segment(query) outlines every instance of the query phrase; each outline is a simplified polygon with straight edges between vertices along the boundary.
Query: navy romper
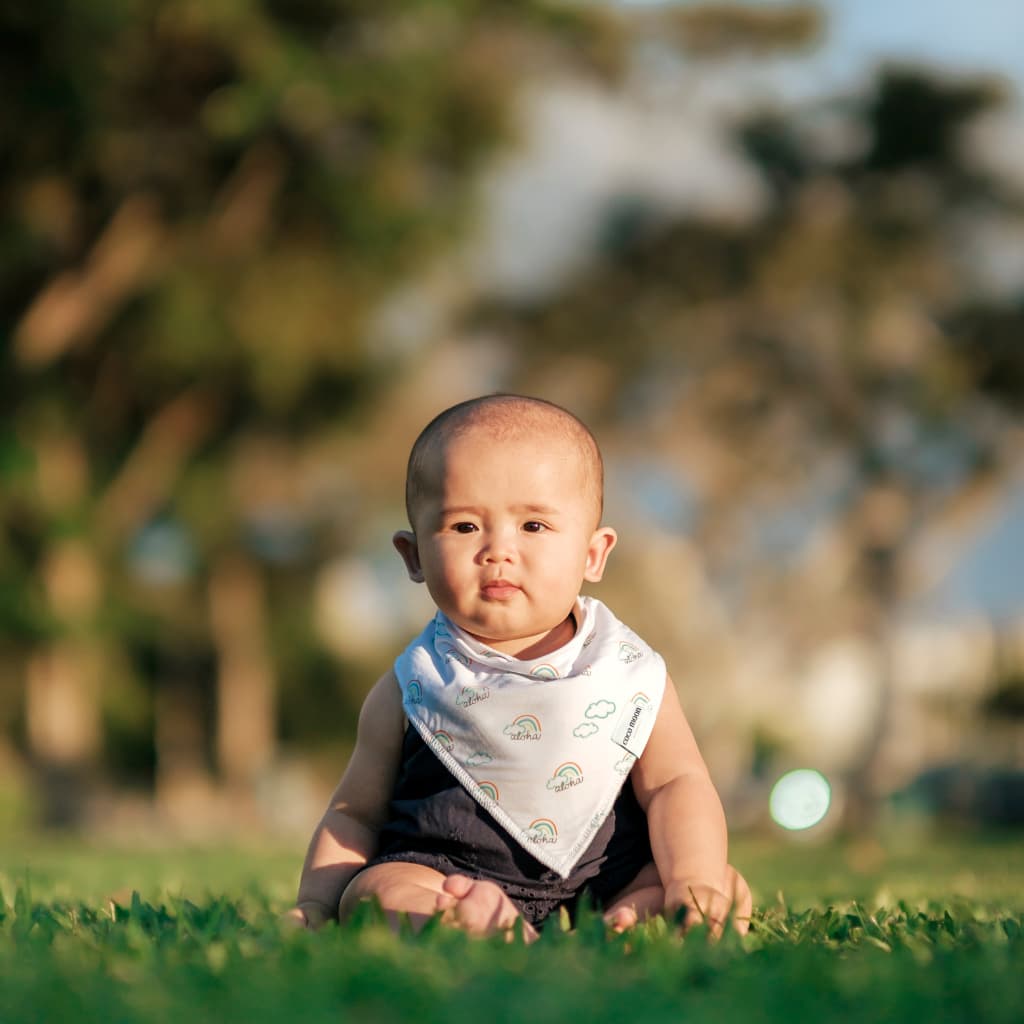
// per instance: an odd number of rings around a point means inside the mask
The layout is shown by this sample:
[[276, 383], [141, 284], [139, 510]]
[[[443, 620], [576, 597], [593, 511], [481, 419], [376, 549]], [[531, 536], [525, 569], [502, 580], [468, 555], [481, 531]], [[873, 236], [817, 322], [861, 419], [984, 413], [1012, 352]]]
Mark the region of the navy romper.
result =
[[464, 789], [410, 725], [403, 739], [401, 766], [389, 808], [390, 818], [379, 834], [378, 852], [366, 866], [390, 862], [410, 862], [430, 867], [445, 875], [459, 874], [495, 882], [514, 903], [525, 920], [537, 927], [563, 904], [572, 916], [580, 899], [585, 897], [601, 910], [653, 860], [646, 819], [628, 779], [608, 816], [566, 880], [538, 861], [507, 833], [474, 798]]

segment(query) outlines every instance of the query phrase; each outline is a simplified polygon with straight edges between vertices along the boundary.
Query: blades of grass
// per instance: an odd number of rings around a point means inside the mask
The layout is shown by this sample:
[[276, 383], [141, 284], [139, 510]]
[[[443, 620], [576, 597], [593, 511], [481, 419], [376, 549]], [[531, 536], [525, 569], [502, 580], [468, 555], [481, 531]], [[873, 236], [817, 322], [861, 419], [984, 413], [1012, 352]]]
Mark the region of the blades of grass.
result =
[[31, 932], [33, 925], [31, 910], [31, 900], [28, 880], [25, 884], [17, 887], [15, 892], [14, 907], [14, 918], [11, 931], [13, 937], [16, 942], [23, 941]]
[[442, 919], [443, 915], [439, 911], [429, 918], [420, 928], [415, 937], [418, 944], [425, 945], [430, 945], [436, 941], [437, 933], [441, 931], [444, 927]]

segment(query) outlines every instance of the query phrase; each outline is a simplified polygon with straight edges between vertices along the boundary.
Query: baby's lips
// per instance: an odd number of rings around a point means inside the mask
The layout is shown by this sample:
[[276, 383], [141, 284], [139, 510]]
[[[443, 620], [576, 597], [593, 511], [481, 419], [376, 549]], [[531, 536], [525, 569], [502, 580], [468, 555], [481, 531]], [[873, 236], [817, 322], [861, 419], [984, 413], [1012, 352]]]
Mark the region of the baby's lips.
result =
[[484, 584], [482, 589], [485, 593], [493, 595], [511, 594], [520, 590], [519, 586], [506, 580], [495, 580]]

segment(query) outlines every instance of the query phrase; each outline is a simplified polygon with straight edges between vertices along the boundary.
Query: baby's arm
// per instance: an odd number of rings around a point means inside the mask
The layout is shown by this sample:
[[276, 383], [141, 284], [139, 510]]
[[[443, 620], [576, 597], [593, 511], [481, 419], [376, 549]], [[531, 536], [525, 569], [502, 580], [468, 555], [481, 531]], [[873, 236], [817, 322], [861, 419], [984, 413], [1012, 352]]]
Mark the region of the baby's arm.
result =
[[400, 760], [404, 721], [399, 689], [393, 673], [389, 672], [376, 683], [368, 695], [360, 712], [356, 745], [346, 770], [311, 838], [300, 881], [296, 903], [289, 915], [313, 928], [337, 917], [340, 897], [348, 883], [376, 851], [378, 830], [385, 820]]
[[708, 920], [713, 928], [719, 927], [729, 910], [731, 889], [727, 864], [727, 832], [723, 808], [681, 707], [674, 685], [669, 677], [651, 737], [631, 773], [634, 790], [647, 818], [654, 859], [664, 889], [665, 909], [668, 913], [685, 906]]

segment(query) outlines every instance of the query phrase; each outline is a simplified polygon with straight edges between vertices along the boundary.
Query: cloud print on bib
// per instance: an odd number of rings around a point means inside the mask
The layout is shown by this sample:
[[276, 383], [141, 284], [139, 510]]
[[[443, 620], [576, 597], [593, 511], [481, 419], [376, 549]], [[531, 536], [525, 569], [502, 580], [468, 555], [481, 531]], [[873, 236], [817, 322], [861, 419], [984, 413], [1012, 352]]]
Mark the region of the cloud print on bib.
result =
[[643, 653], [639, 647], [632, 643], [627, 641], [623, 641], [619, 643], [618, 659], [626, 664], [631, 664], [639, 660], [643, 657]]
[[455, 702], [458, 707], [469, 707], [486, 700], [491, 696], [490, 689], [486, 687], [479, 687], [463, 686], [461, 691]]
[[589, 719], [603, 719], [608, 717], [616, 711], [616, 704], [607, 700], [600, 700], [590, 704], [585, 711], [585, 717]]

